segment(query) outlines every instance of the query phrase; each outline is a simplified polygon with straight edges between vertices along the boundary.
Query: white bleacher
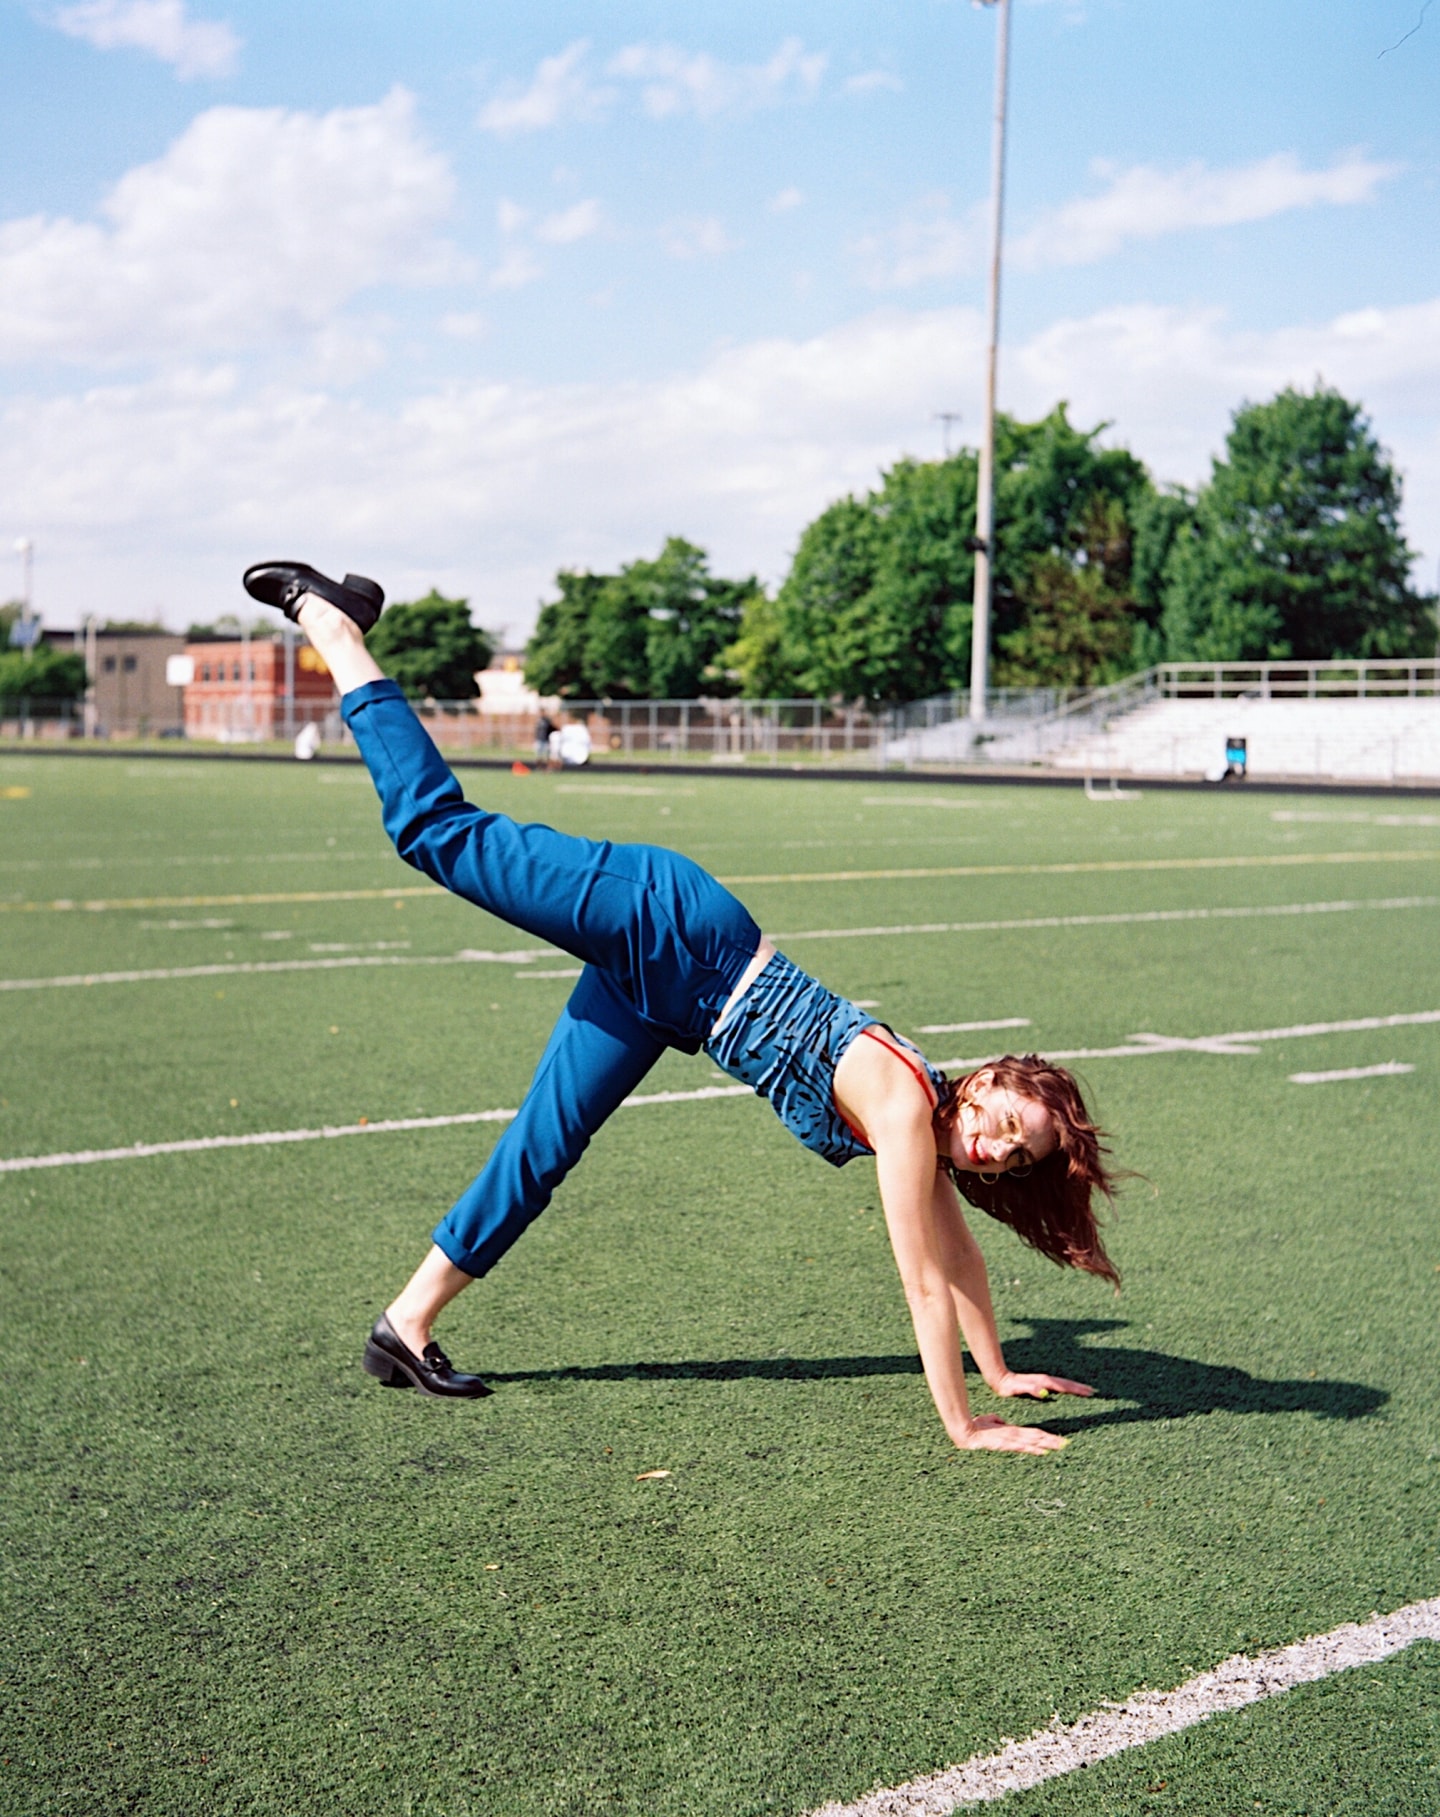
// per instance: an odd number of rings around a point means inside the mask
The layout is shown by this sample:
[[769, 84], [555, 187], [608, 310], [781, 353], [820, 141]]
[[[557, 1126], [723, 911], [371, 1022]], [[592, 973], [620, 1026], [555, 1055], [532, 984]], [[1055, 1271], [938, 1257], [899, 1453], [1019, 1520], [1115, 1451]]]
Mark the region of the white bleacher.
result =
[[1097, 776], [1216, 777], [1225, 769], [1227, 739], [1246, 740], [1248, 775], [1266, 779], [1308, 778], [1377, 783], [1440, 782], [1440, 659], [1327, 661], [1250, 664], [1169, 663], [1065, 702], [1027, 721], [993, 719], [973, 754], [995, 763], [1044, 766]]
[[1247, 741], [1247, 774], [1258, 779], [1315, 778], [1361, 781], [1440, 780], [1440, 699], [1369, 699], [1289, 700], [1236, 698], [1227, 700], [1161, 699], [1139, 707], [1049, 753], [1051, 765], [1073, 771], [1164, 776], [1207, 776], [1224, 768], [1226, 739], [1239, 735]]

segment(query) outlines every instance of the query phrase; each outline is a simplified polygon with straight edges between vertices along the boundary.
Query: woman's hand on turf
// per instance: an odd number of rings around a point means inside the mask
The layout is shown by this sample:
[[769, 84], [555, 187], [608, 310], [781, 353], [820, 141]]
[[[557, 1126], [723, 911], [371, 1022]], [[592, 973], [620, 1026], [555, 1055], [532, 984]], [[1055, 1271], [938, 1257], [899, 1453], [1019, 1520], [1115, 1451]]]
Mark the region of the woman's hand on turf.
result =
[[1011, 1425], [992, 1414], [973, 1419], [967, 1432], [954, 1438], [957, 1447], [966, 1450], [992, 1450], [1037, 1455], [1064, 1447], [1068, 1441], [1063, 1437], [1049, 1433], [1040, 1428]]
[[993, 1393], [1003, 1398], [1026, 1397], [1046, 1400], [1052, 1393], [1088, 1397], [1095, 1393], [1093, 1386], [1047, 1374], [1006, 1371], [998, 1380], [989, 1384]]

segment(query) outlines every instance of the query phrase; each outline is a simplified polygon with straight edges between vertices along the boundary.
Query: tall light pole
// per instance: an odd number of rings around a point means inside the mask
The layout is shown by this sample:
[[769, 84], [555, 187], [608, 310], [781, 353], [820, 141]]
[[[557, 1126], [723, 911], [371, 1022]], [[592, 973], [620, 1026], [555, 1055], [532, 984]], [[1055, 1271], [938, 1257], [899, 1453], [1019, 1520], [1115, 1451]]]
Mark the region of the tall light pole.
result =
[[972, 722], [984, 722], [987, 711], [994, 516], [994, 434], [998, 350], [1010, 19], [1010, 0], [979, 0], [979, 4], [999, 6], [992, 156], [991, 241], [988, 295], [988, 339], [986, 377], [978, 472], [972, 634], [970, 715]]
[[21, 611], [16, 641], [22, 648], [29, 648], [34, 638], [31, 623], [33, 616], [33, 541], [28, 537], [22, 536], [15, 541], [15, 552], [21, 557], [23, 577]]

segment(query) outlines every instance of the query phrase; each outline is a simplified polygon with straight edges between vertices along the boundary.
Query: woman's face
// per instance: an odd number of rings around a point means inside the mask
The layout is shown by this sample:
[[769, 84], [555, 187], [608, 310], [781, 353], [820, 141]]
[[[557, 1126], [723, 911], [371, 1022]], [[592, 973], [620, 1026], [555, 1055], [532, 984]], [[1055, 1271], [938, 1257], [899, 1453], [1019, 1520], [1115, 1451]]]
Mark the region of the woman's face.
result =
[[949, 1138], [950, 1159], [960, 1170], [990, 1174], [1028, 1167], [1046, 1158], [1058, 1145], [1050, 1112], [1039, 1102], [997, 1085], [992, 1074], [982, 1072], [971, 1081], [959, 1103]]

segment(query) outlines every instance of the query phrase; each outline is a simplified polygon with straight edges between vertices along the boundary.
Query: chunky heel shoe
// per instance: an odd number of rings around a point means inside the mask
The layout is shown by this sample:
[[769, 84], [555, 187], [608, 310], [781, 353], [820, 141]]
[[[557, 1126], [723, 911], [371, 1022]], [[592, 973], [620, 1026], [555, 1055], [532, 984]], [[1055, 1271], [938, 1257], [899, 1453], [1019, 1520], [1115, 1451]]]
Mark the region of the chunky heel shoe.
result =
[[367, 1340], [362, 1362], [365, 1372], [376, 1378], [382, 1386], [410, 1389], [413, 1385], [408, 1376], [374, 1343]]
[[382, 1314], [373, 1328], [365, 1347], [362, 1363], [364, 1370], [390, 1387], [413, 1387], [423, 1393], [441, 1398], [484, 1398], [493, 1392], [479, 1376], [457, 1371], [437, 1344], [431, 1341], [418, 1356], [397, 1336], [386, 1315]]
[[259, 563], [246, 570], [243, 581], [246, 591], [254, 598], [281, 611], [288, 618], [297, 622], [297, 606], [307, 593], [312, 593], [343, 611], [366, 633], [375, 623], [383, 609], [384, 591], [376, 582], [366, 577], [347, 573], [342, 582], [336, 582], [305, 563], [281, 561]]

